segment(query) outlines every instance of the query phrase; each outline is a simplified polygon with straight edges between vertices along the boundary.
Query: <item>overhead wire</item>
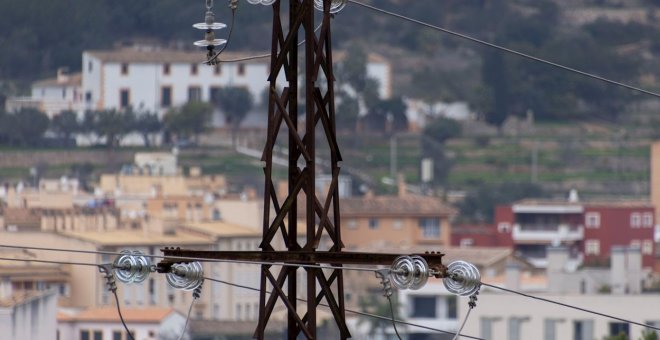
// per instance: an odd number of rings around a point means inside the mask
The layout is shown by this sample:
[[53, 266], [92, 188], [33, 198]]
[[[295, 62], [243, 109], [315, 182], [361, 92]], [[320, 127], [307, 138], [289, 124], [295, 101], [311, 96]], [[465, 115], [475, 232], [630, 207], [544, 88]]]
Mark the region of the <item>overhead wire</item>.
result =
[[[449, 335], [454, 335], [454, 332], [444, 330], [426, 326], [412, 323], [400, 320], [395, 320], [395, 322], [400, 324], [419, 328]], [[204, 277], [204, 279], [214, 282], [248, 290], [259, 292], [260, 289], [244, 285], [238, 284], [223, 280], [208, 277]], [[349, 309], [345, 309], [346, 312], [353, 314], [365, 316], [382, 320], [389, 322], [391, 319], [387, 317], [369, 313], [365, 312], [357, 311]], [[482, 340], [487, 340], [482, 338], [466, 335], [461, 334], [461, 336], [469, 339]], [[330, 308], [328, 304], [319, 303], [319, 305], [323, 307]], [[307, 303], [307, 300], [301, 298], [297, 298], [298, 301]], [[271, 294], [273, 292], [267, 291], [265, 292]]]
[[121, 323], [125, 329], [130, 340], [134, 340], [134, 338], [132, 333], [129, 329], [126, 323], [122, 314], [118, 297], [116, 291], [112, 291], [113, 294], [115, 298], [117, 309]]
[[[615, 320], [640, 326], [660, 331], [660, 327], [631, 320], [596, 311], [549, 299], [540, 297], [509, 289], [481, 281], [481, 285], [513, 294], [553, 304]], [[99, 267], [99, 264], [82, 262], [30, 259], [20, 259], [16, 258], [0, 257], [0, 260], [43, 263], [64, 264]], [[203, 279], [242, 288], [259, 291], [259, 289], [240, 285], [221, 280], [205, 277]], [[395, 320], [397, 323], [436, 331], [454, 335], [454, 333], [441, 330], [420, 325], [409, 323], [399, 320]], [[373, 317], [380, 318], [384, 320], [391, 321], [392, 319], [363, 312], [355, 311], [346, 309], [347, 312]], [[21, 248], [46, 250], [61, 251], [73, 251], [73, 250], [56, 249], [48, 248], [10, 246]], [[459, 335], [467, 338], [478, 339], [482, 339], [463, 335]], [[304, 267], [305, 265], [283, 264], [287, 265]], [[256, 264], [258, 263], [247, 261], [240, 261], [247, 263]], [[87, 252], [98, 253], [90, 251], [74, 251], [76, 252]], [[347, 269], [340, 267], [335, 267], [338, 269]], [[101, 253], [116, 253], [111, 252], [99, 252]], [[328, 307], [327, 305], [321, 304], [321, 306]], [[192, 259], [183, 257], [182, 259]], [[235, 261], [226, 261], [230, 263]], [[118, 300], [115, 292], [115, 298]], [[0, 245], [1, 248], [6, 246]], [[156, 257], [164, 257], [162, 256], [153, 256]], [[320, 266], [312, 266], [315, 268]], [[297, 299], [301, 301], [307, 300]]]
[[538, 57], [495, 44], [461, 33], [441, 27], [416, 19], [400, 14], [386, 10], [355, 0], [348, 0], [348, 2], [379, 13], [387, 15], [413, 23], [463, 39], [467, 40], [527, 59], [567, 71], [614, 85], [655, 97], [660, 99], [660, 93], [658, 93], [630, 85], [617, 81], [611, 80], [602, 76], [583, 71]]

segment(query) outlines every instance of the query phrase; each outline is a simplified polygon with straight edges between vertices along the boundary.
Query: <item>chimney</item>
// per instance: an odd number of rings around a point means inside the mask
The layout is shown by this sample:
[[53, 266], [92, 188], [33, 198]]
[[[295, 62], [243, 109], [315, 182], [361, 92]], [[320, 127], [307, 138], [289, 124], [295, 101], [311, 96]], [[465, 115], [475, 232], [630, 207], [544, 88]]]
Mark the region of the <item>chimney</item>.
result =
[[403, 174], [398, 174], [397, 177], [398, 195], [399, 197], [403, 197], [407, 195], [407, 190], [406, 185], [405, 178]]
[[61, 67], [57, 69], [57, 77], [56, 79], [58, 83], [64, 83], [69, 81], [69, 71], [68, 67]]
[[626, 282], [626, 251], [625, 247], [621, 246], [613, 246], [611, 249], [611, 259], [610, 276], [611, 294], [623, 294], [627, 291]]
[[627, 293], [634, 294], [640, 294], [642, 289], [643, 274], [642, 271], [642, 260], [641, 249], [638, 247], [629, 247], [626, 252], [627, 254], [627, 262], [626, 260], [627, 270], [625, 276], [627, 280], [627, 286], [628, 290]]
[[514, 290], [520, 290], [521, 282], [521, 276], [520, 265], [516, 262], [510, 261], [506, 263], [505, 276], [505, 285], [507, 289]]

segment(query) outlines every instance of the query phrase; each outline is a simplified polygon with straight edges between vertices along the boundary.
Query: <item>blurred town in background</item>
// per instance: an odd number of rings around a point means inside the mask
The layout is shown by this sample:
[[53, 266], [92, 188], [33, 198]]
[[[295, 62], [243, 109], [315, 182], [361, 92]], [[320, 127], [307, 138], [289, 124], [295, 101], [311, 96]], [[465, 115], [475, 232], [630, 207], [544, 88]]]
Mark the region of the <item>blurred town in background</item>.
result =
[[[334, 19], [338, 140], [344, 157], [339, 185], [342, 235], [346, 250], [403, 253], [434, 251], [445, 253], [446, 263], [460, 259], [477, 265], [483, 280], [505, 288], [550, 298], [660, 327], [660, 141], [660, 100], [552, 68], [349, 6]], [[191, 48], [197, 33], [189, 25], [202, 19], [203, 1], [162, 0], [158, 1], [0, 1], [0, 167], [0, 244], [114, 252], [129, 249], [155, 255], [168, 246], [202, 250], [260, 250], [264, 204], [262, 157], [266, 134], [269, 57], [204, 66], [204, 52]], [[652, 90], [660, 90], [660, 2], [648, 0], [363, 1], [573, 67]], [[0, 333], [14, 339], [128, 340], [101, 275], [95, 267], [0, 260]], [[657, 340], [659, 334], [637, 326], [484, 289], [463, 333], [487, 339]], [[163, 277], [153, 276], [140, 285], [121, 285], [118, 291], [123, 314], [136, 339], [178, 339], [193, 295], [170, 288]], [[199, 302], [194, 305], [187, 339], [251, 339], [259, 315], [258, 293], [207, 281]], [[425, 289], [395, 293], [397, 319], [455, 332], [469, 305], [445, 290], [441, 281], [431, 279]], [[231, 45], [222, 57], [229, 60], [269, 53], [270, 9], [241, 2]], [[389, 313], [378, 280], [369, 274], [350, 272], [345, 275], [346, 308], [382, 315]], [[109, 255], [0, 249], [0, 258], [106, 263], [114, 259]], [[246, 264], [206, 263], [206, 274], [249, 287], [259, 287], [259, 267]], [[346, 315], [355, 339], [392, 339], [395, 333], [389, 321]], [[279, 193], [287, 192], [287, 148], [284, 142], [274, 156]], [[454, 336], [403, 325], [400, 331], [407, 340], [450, 339]], [[286, 308], [274, 310], [268, 338], [282, 338], [286, 331]], [[320, 190], [329, 186], [328, 161], [320, 158], [316, 185]], [[330, 311], [317, 317], [329, 320], [321, 338], [337, 339]], [[229, 21], [224, 1], [216, 1], [219, 17]]]

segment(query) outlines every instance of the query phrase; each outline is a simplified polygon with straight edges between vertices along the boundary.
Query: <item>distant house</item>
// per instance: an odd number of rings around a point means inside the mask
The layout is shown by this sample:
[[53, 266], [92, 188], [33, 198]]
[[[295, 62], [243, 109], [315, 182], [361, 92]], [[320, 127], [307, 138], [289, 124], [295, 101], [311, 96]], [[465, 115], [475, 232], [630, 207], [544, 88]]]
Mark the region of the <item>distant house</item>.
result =
[[[162, 115], [171, 107], [178, 106], [190, 101], [211, 101], [221, 88], [231, 86], [246, 88], [252, 95], [257, 106], [263, 97], [264, 90], [268, 88], [268, 79], [270, 68], [270, 59], [264, 58], [233, 62], [226, 62], [213, 66], [203, 65], [204, 53], [198, 52], [160, 49], [148, 47], [131, 47], [112, 50], [97, 50], [83, 52], [82, 87], [85, 109], [121, 109], [131, 106], [136, 109], [148, 110]], [[389, 63], [380, 56], [370, 55], [368, 59], [367, 72], [369, 76], [378, 80], [380, 95], [385, 98], [391, 96], [391, 76]], [[227, 60], [238, 59], [263, 53], [244, 53], [224, 52], [222, 58]], [[339, 52], [335, 54], [335, 62], [340, 61], [346, 54]], [[278, 82], [283, 83], [285, 79], [283, 71], [278, 77]]]
[[64, 110], [69, 110], [79, 112], [82, 110], [83, 96], [81, 89], [82, 81], [82, 73], [77, 73], [69, 74], [66, 68], [60, 68], [57, 73], [57, 77], [55, 78], [41, 80], [33, 83], [30, 97], [18, 97], [8, 98], [4, 106], [8, 112], [14, 112], [24, 108], [32, 108], [40, 110], [52, 118]]
[[[79, 340], [94, 340], [101, 339], [124, 340], [130, 339], [122, 324], [116, 306], [85, 309], [79, 312], [63, 310], [57, 314], [58, 328], [57, 326], [58, 339]], [[122, 315], [134, 339], [139, 340], [176, 339], [184, 330], [185, 316], [171, 308], [129, 308], [123, 307]]]

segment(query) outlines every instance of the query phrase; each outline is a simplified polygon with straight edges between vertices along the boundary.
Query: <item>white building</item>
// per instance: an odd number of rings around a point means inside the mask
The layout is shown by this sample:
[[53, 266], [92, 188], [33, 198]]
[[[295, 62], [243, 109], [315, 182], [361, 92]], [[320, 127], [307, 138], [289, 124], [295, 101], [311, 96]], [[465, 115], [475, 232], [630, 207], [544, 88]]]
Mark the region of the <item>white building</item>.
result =
[[[62, 310], [57, 316], [58, 325], [57, 329], [58, 339], [77, 340], [94, 340], [101, 339], [124, 340], [130, 339], [122, 325], [116, 307], [93, 308], [80, 311], [70, 311]], [[185, 316], [171, 308], [127, 308], [122, 309], [122, 315], [135, 340], [178, 339], [184, 329]]]
[[[0, 338], [10, 340], [56, 340], [56, 332], [57, 293], [54, 289], [49, 291], [12, 293], [8, 295], [0, 295]], [[6, 288], [0, 289], [0, 294], [5, 294], [9, 292]]]
[[[146, 110], [163, 114], [171, 107], [181, 105], [192, 100], [210, 101], [220, 88], [230, 86], [243, 87], [249, 90], [257, 105], [268, 85], [270, 58], [265, 58], [236, 62], [225, 62], [215, 66], [203, 65], [204, 52], [165, 50], [143, 47], [132, 47], [121, 49], [102, 51], [87, 51], [83, 53], [82, 87], [85, 109], [120, 109], [130, 106], [137, 110]], [[379, 80], [379, 92], [384, 99], [391, 95], [391, 82], [390, 65], [382, 57], [370, 56], [367, 67], [368, 76]], [[261, 53], [238, 53], [224, 52], [223, 59], [236, 59]], [[278, 75], [278, 82], [284, 82], [284, 71]], [[337, 53], [336, 61], [341, 60], [342, 53]]]
[[33, 84], [30, 97], [14, 97], [8, 99], [5, 106], [8, 112], [14, 112], [24, 108], [35, 108], [47, 114], [51, 119], [65, 109], [78, 112], [82, 111], [83, 95], [81, 90], [82, 74], [78, 73], [69, 74], [65, 68], [60, 68], [57, 73], [57, 77], [38, 81]]

